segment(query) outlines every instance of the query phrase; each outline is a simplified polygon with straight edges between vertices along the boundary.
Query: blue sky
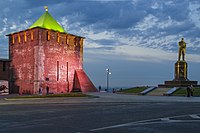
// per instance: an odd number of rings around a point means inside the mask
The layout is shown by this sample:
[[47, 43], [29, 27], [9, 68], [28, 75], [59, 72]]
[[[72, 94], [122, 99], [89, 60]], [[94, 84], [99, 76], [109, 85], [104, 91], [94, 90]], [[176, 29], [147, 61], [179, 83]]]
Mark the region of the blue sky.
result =
[[105, 87], [106, 83], [106, 68], [110, 68], [112, 73], [110, 76], [110, 85], [113, 87], [144, 85], [154, 85], [161, 84], [166, 80], [172, 80], [174, 77], [174, 64], [177, 59], [178, 43], [183, 36], [187, 44], [186, 59], [188, 63], [188, 78], [191, 80], [196, 80], [200, 82], [199, 70], [200, 66], [200, 12], [200, 0], [125, 0], [121, 1], [105, 0], [64, 0], [53, 0], [49, 1], [33, 0], [8, 0], [6, 1], [0, 0], [0, 58], [6, 58], [8, 55], [8, 39], [5, 35], [12, 32], [26, 29], [45, 12], [43, 6], [48, 5], [50, 14], [64, 27], [64, 29], [69, 33], [86, 37], [84, 44], [84, 67], [87, 73], [96, 86], [100, 85]]

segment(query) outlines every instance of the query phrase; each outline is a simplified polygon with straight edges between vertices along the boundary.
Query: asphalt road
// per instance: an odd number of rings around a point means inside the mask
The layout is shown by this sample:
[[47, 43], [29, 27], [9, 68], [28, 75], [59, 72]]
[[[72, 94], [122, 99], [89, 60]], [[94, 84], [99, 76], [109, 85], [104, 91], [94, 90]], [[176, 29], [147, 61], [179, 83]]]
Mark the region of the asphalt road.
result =
[[[92, 101], [96, 100], [96, 102], [91, 102], [87, 101], [88, 99], [84, 98], [83, 99], [79, 99], [74, 102], [73, 103], [73, 99], [64, 99], [69, 101], [67, 102], [57, 102], [63, 100], [56, 99], [55, 102], [51, 102], [55, 100], [45, 100], [45, 104], [42, 99], [37, 100], [37, 103], [28, 101], [30, 103], [24, 102], [18, 103], [12, 102], [12, 104], [0, 104], [0, 133], [189, 133], [187, 132], [195, 133], [199, 133], [200, 129], [200, 102], [192, 102], [188, 103], [182, 102], [158, 102], [160, 101], [152, 102], [97, 102], [102, 98], [96, 99], [90, 99]], [[86, 102], [81, 102], [85, 100]]]

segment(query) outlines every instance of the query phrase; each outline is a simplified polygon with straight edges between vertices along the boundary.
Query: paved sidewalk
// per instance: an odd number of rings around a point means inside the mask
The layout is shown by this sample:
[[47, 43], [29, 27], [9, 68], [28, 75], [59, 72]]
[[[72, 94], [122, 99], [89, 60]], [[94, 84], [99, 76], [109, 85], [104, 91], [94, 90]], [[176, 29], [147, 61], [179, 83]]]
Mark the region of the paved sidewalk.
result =
[[104, 101], [121, 102], [200, 102], [200, 97], [190, 97], [168, 96], [149, 96], [143, 95], [145, 96], [141, 95], [121, 94], [114, 93], [98, 92], [91, 92], [86, 94], [91, 95], [92, 95], [100, 97], [100, 98], [106, 100]]
[[186, 97], [168, 96], [145, 96], [135, 95], [121, 94], [102, 92], [91, 92], [86, 94], [96, 96], [99, 98], [76, 97], [72, 97], [52, 98], [30, 98], [12, 99], [7, 99], [10, 97], [15, 97], [18, 95], [6, 95], [0, 96], [0, 105], [15, 104], [46, 104], [50, 103], [63, 104], [67, 104], [86, 103], [110, 103], [129, 103], [127, 102], [134, 103], [153, 102], [200, 102], [200, 97]]

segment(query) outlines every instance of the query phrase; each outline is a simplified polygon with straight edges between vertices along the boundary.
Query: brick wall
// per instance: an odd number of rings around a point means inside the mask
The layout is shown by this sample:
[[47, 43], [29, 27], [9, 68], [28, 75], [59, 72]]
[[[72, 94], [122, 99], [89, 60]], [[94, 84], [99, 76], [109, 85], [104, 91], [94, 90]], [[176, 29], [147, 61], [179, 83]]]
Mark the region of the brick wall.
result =
[[7, 80], [8, 82], [9, 74], [9, 69], [10, 61], [5, 59], [0, 59], [0, 80]]
[[75, 35], [48, 30], [40, 28], [36, 28], [22, 31], [9, 35], [9, 43], [10, 53], [12, 77], [10, 86], [14, 89], [13, 92], [18, 88], [20, 93], [30, 93], [28, 94], [38, 93], [39, 86], [42, 86], [44, 88], [43, 92], [45, 93], [45, 87], [49, 85], [50, 92], [55, 93], [64, 93], [68, 91], [72, 91], [73, 87], [73, 83], [74, 75], [76, 69], [82, 69], [83, 59], [83, 38]]

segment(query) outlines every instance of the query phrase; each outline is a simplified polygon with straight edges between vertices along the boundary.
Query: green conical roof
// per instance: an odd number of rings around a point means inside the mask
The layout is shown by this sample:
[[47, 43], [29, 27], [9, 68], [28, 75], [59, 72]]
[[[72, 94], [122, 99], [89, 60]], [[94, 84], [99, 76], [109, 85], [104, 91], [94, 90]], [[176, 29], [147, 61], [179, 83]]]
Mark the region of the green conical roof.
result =
[[28, 28], [32, 29], [31, 28], [39, 27], [47, 29], [61, 32], [65, 32], [65, 31], [62, 26], [58, 24], [56, 20], [48, 13], [48, 10], [46, 10], [44, 14], [35, 22], [34, 23], [33, 25]]

